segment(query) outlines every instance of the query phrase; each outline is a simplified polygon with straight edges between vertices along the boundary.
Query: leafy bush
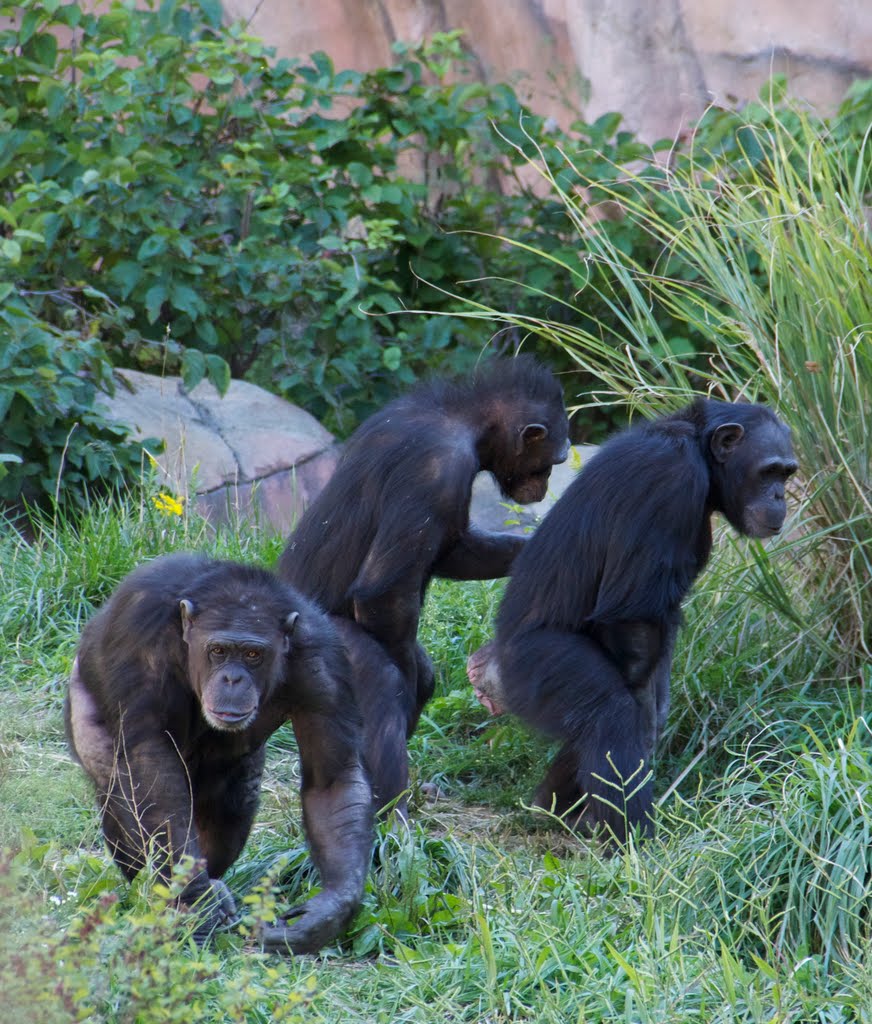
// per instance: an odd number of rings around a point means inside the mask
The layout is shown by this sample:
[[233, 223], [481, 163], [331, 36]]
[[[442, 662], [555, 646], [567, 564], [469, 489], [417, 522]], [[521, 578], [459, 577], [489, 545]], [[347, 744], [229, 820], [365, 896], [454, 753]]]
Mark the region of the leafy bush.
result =
[[[474, 279], [481, 299], [525, 311], [542, 310], [542, 295], [570, 296], [577, 244], [560, 201], [530, 186], [520, 173], [535, 137], [547, 162], [558, 168], [567, 149], [587, 155], [593, 174], [619, 175], [618, 167], [647, 152], [611, 114], [564, 136], [524, 109], [511, 88], [465, 81], [463, 52], [455, 33], [413, 50], [400, 48], [396, 65], [369, 73], [335, 70], [326, 54], [314, 54], [309, 64], [280, 60], [239, 26], [225, 27], [214, 0], [169, 1], [150, 11], [116, 3], [100, 15], [77, 3], [27, 1], [23, 4], [0, 3], [0, 12], [19, 16], [0, 36], [0, 227], [0, 266], [6, 269], [5, 295], [16, 289], [50, 323], [99, 333], [115, 363], [183, 373], [190, 385], [206, 374], [222, 389], [232, 374], [267, 383], [343, 432], [427, 369], [466, 370], [476, 359], [492, 330], [451, 316], [460, 303], [450, 295], [460, 280]], [[493, 237], [502, 232], [553, 253], [557, 261], [546, 266]], [[646, 238], [626, 222], [612, 225], [622, 247], [635, 250]], [[385, 315], [425, 305], [445, 315], [431, 318]], [[74, 46], [59, 48], [54, 32], [73, 32]], [[512, 334], [497, 343], [510, 350], [521, 340]], [[561, 316], [560, 298], [547, 306]]]
[[100, 390], [112, 390], [111, 366], [97, 337], [82, 338], [77, 331], [57, 329], [35, 317], [25, 305], [8, 299], [0, 308], [0, 424], [2, 428], [0, 464], [0, 506], [17, 507], [24, 501], [37, 504], [62, 496], [81, 505], [89, 491], [101, 490], [136, 471], [140, 464], [140, 448], [125, 441], [125, 428], [107, 423], [93, 407]]
[[[45, 915], [45, 909], [28, 890], [28, 871], [42, 865], [51, 848], [45, 845], [33, 847], [17, 857], [0, 850], [0, 976], [8, 1019], [47, 1024], [75, 1021], [128, 1021], [137, 1024], [169, 1024], [203, 1019], [217, 1022], [280, 1021], [297, 1024], [312, 1017], [307, 1008], [314, 993], [313, 979], [297, 985], [281, 972], [257, 961], [253, 955], [229, 978], [225, 959], [211, 949], [197, 949], [181, 940], [186, 919], [169, 905], [170, 890], [139, 909], [120, 915], [118, 897], [104, 884], [101, 896], [88, 896], [66, 932], [60, 933]], [[75, 899], [78, 893], [64, 889], [56, 902]]]

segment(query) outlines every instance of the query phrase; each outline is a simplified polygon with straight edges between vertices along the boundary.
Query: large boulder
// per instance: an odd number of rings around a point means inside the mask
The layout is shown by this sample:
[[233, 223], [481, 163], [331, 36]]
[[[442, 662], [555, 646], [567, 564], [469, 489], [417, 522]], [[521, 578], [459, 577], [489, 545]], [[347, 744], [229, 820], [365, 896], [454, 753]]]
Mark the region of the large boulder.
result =
[[331, 475], [339, 453], [333, 437], [312, 415], [259, 387], [243, 381], [233, 381], [222, 397], [210, 382], [204, 381], [188, 392], [178, 377], [159, 377], [132, 370], [116, 371], [117, 384], [114, 396], [101, 398], [103, 412], [115, 421], [129, 426], [135, 439], [156, 438], [164, 442], [163, 452], [153, 453], [160, 475], [159, 486], [177, 497], [184, 497], [212, 522], [250, 520], [267, 524], [284, 534], [289, 533], [299, 515]]
[[[132, 370], [116, 371], [117, 384], [114, 396], [101, 396], [102, 411], [111, 419], [130, 428], [134, 438], [143, 441], [151, 438], [163, 441], [163, 450], [151, 453], [158, 468], [160, 488], [187, 501], [212, 522], [250, 522], [267, 525], [283, 535], [290, 533], [303, 510], [319, 492], [334, 470], [340, 450], [332, 435], [310, 414], [259, 387], [243, 381], [233, 381], [224, 397], [206, 380], [189, 392], [178, 377], [159, 377]], [[547, 499], [533, 505], [518, 506], [503, 498], [489, 473], [480, 473], [474, 484], [471, 503], [471, 520], [481, 528], [522, 533], [532, 529], [563, 491], [596, 447], [581, 446], [574, 448], [567, 462], [553, 468]]]

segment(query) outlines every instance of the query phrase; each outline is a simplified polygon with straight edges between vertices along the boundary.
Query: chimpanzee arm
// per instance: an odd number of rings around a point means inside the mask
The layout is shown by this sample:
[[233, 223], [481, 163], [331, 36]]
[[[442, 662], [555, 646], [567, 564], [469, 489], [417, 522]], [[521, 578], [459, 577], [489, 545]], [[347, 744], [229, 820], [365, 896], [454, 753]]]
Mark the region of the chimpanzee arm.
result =
[[[103, 802], [103, 822], [106, 839], [116, 861], [126, 876], [131, 878], [144, 866], [149, 855], [158, 859], [158, 871], [166, 876], [172, 864], [187, 856], [200, 863], [202, 859], [194, 813], [190, 781], [181, 755], [158, 724], [146, 727], [140, 720], [136, 729], [137, 740], [121, 738], [111, 775], [97, 780]], [[183, 902], [193, 903], [209, 891], [211, 884], [206, 868], [202, 864], [181, 895]]]
[[363, 770], [355, 743], [349, 743], [349, 732], [341, 708], [329, 713], [303, 712], [292, 715], [301, 760], [303, 817], [312, 857], [321, 877], [322, 891], [291, 912], [292, 922], [262, 929], [261, 938], [264, 950], [276, 952], [312, 953], [335, 938], [347, 925], [359, 905], [371, 856], [372, 834], [372, 799], [370, 787]]
[[451, 549], [440, 557], [433, 568], [433, 575], [454, 580], [478, 580], [502, 578], [509, 574], [513, 561], [524, 545], [527, 538], [504, 532], [489, 532], [480, 530], [470, 525]]

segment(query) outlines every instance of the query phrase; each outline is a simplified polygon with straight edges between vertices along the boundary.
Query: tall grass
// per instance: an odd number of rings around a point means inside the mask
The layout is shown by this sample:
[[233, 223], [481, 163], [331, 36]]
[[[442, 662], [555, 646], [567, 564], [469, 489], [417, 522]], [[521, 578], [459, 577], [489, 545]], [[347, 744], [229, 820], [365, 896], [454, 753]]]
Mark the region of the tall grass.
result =
[[[62, 687], [83, 620], [135, 562], [183, 546], [271, 564], [281, 542], [255, 529], [210, 532], [195, 515], [155, 514], [149, 498], [126, 504], [94, 507], [75, 521], [43, 524], [31, 546], [0, 522], [0, 583], [9, 598], [0, 618], [0, 845], [12, 850], [0, 859], [0, 982], [12, 1019], [54, 1023], [85, 1015], [96, 1024], [201, 1020], [255, 1024], [281, 1019], [369, 1024], [374, 1021], [563, 1024], [567, 1021], [692, 1024], [852, 1024], [872, 1020], [868, 907], [872, 898], [872, 741], [853, 690], [803, 687], [789, 622], [736, 599], [719, 577], [736, 571], [735, 549], [726, 544], [694, 594], [676, 661], [675, 703], [657, 782], [677, 781], [662, 797], [657, 840], [606, 861], [575, 838], [526, 815], [460, 804], [458, 792], [481, 804], [497, 789], [518, 808], [541, 773], [544, 750], [518, 726], [486, 721], [463, 681], [467, 650], [488, 635], [499, 587], [445, 582], [431, 592], [421, 635], [440, 672], [440, 696], [431, 703], [411, 745], [412, 764], [420, 779], [439, 778], [447, 797], [433, 804], [419, 802], [409, 831], [382, 828], [362, 907], [343, 942], [317, 959], [261, 960], [241, 935], [223, 935], [209, 951], [193, 951], [178, 935], [178, 923], [146, 876], [126, 886], [104, 848], [90, 789], [63, 749]], [[228, 880], [240, 904], [258, 915], [297, 904], [316, 884], [304, 846], [296, 791], [299, 772], [286, 729], [269, 746], [262, 806], [252, 835]]]
[[[542, 161], [537, 169], [561, 198], [578, 235], [582, 259], [573, 271], [579, 288], [572, 300], [544, 295], [548, 303], [560, 302], [570, 323], [519, 317], [473, 305], [472, 316], [498, 318], [563, 348], [602, 385], [587, 403], [621, 403], [653, 413], [682, 403], [692, 391], [735, 400], [738, 396], [769, 402], [790, 425], [801, 468], [797, 511], [784, 549], [803, 576], [808, 635], [827, 646], [843, 672], [854, 674], [870, 656], [872, 607], [872, 252], [869, 197], [872, 186], [872, 139], [840, 149], [819, 121], [793, 110], [788, 118], [771, 109], [763, 124], [748, 123], [743, 130], [746, 147], [729, 166], [693, 149], [670, 165], [625, 170], [617, 185], [594, 183], [567, 156], [567, 171], [556, 178]], [[653, 238], [662, 252], [657, 266], [642, 266], [615, 245], [588, 201], [591, 193], [615, 203]], [[763, 599], [801, 618], [789, 596], [758, 546], [753, 585]], [[581, 312], [591, 291], [608, 304], [612, 319], [591, 329]], [[688, 358], [687, 347], [666, 334], [661, 323], [678, 322], [707, 349]]]

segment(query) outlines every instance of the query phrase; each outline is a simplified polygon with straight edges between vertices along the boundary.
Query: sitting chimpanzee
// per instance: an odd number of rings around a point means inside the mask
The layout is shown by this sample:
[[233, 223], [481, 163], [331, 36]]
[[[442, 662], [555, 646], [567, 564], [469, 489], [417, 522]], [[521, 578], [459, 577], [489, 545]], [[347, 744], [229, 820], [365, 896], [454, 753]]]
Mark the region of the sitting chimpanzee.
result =
[[618, 434], [597, 453], [546, 517], [517, 560], [498, 615], [495, 642], [471, 656], [468, 671], [481, 700], [493, 711], [504, 707], [564, 744], [537, 792], [535, 803], [563, 815], [573, 811], [573, 822], [623, 842], [630, 828], [650, 832], [652, 807], [651, 758], [668, 711], [671, 661], [682, 601], [711, 554], [711, 513], [720, 512], [743, 535], [764, 538], [779, 533], [786, 515], [785, 481], [797, 469], [787, 427], [765, 406], [699, 400], [685, 410]]
[[372, 795], [362, 767], [360, 716], [348, 681], [349, 667], [342, 644], [328, 616], [264, 569], [177, 553], [159, 558], [130, 573], [84, 630], [73, 670], [66, 705], [67, 731], [72, 750], [95, 784], [101, 805], [104, 834], [114, 858], [129, 880], [153, 857], [163, 876], [180, 857], [191, 855], [198, 870], [181, 895], [184, 904], [195, 905], [200, 919], [194, 934], [199, 941], [235, 916], [234, 903], [220, 877], [235, 861], [246, 843], [258, 803], [266, 740], [284, 721], [292, 720], [301, 759], [303, 817], [313, 860], [320, 873], [323, 890], [292, 913], [294, 923], [266, 928], [262, 937], [266, 949], [311, 953], [336, 936], [348, 922], [360, 901], [370, 856]]
[[551, 468], [568, 455], [568, 423], [559, 386], [552, 374], [529, 356], [485, 363], [468, 382], [438, 380], [419, 386], [365, 421], [347, 443], [336, 473], [303, 517], [280, 559], [278, 573], [344, 622], [343, 635], [356, 668], [352, 677], [365, 720], [367, 761], [378, 807], [394, 801], [402, 813], [408, 778], [406, 743], [434, 686], [432, 665], [417, 641], [418, 620], [427, 585], [433, 575], [462, 580], [498, 578], [506, 575], [526, 538], [477, 530], [468, 520], [473, 479], [481, 469], [491, 472], [505, 497], [524, 504], [544, 499]]

